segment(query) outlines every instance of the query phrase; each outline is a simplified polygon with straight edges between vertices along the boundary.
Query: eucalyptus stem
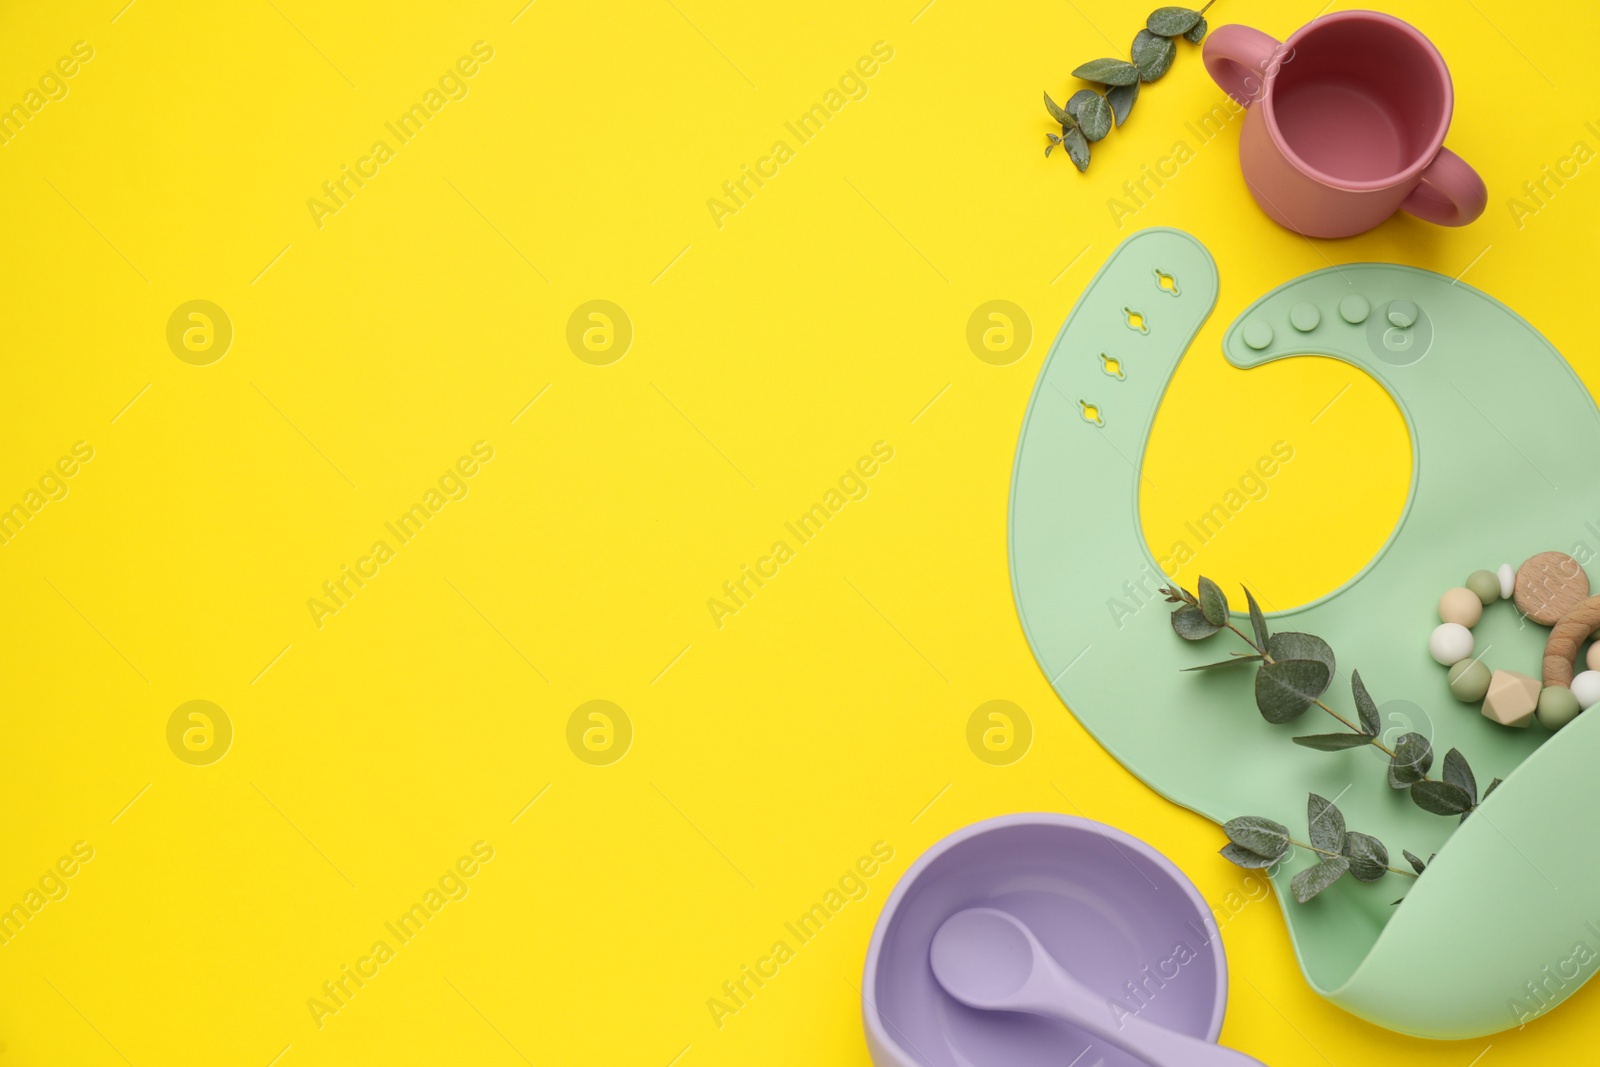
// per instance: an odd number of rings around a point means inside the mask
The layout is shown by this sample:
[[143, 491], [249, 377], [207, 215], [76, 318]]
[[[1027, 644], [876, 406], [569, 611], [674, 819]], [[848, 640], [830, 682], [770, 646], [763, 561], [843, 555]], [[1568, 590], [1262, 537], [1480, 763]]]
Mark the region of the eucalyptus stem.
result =
[[[1236, 627], [1230, 619], [1226, 624], [1226, 628], [1232, 631], [1260, 654], [1264, 663], [1270, 664], [1275, 662], [1268, 652]], [[1353, 733], [1364, 734], [1361, 728], [1347, 719], [1318, 698], [1314, 698], [1311, 702], [1338, 720]], [[1370, 743], [1381, 750], [1392, 759], [1396, 756], [1393, 750], [1384, 744], [1379, 737], [1373, 736]]]
[[[1339, 857], [1341, 853], [1318, 848], [1310, 844], [1289, 838], [1290, 844], [1307, 850], [1328, 858]], [[1388, 872], [1414, 879], [1418, 877], [1417, 873], [1388, 866], [1386, 868]]]
[[1049, 116], [1060, 126], [1060, 134], [1049, 133], [1044, 153], [1047, 158], [1057, 146], [1063, 149], [1081, 173], [1089, 167], [1091, 146], [1127, 120], [1140, 93], [1140, 85], [1156, 82], [1172, 67], [1178, 52], [1178, 37], [1198, 46], [1209, 30], [1204, 14], [1216, 0], [1210, 0], [1199, 10], [1167, 5], [1151, 13], [1131, 43], [1128, 59], [1105, 57], [1082, 64], [1072, 71], [1072, 76], [1097, 86], [1076, 91], [1060, 106], [1045, 92], [1044, 103]]
[[[1249, 633], [1234, 623], [1225, 593], [1204, 574], [1198, 578], [1198, 596], [1175, 583], [1161, 590], [1167, 602], [1176, 605], [1171, 617], [1172, 630], [1186, 642], [1204, 641], [1226, 628], [1256, 654], [1232, 653], [1229, 659], [1182, 668], [1187, 671], [1237, 670], [1237, 664], [1257, 663], [1254, 690], [1256, 707], [1267, 722], [1280, 725], [1295, 720], [1314, 704], [1349, 731], [1295, 736], [1294, 743], [1319, 751], [1335, 752], [1373, 746], [1388, 757], [1387, 777], [1390, 788], [1407, 791], [1413, 804], [1434, 815], [1467, 817], [1502, 783], [1496, 777], [1481, 794], [1466, 757], [1454, 747], [1443, 756], [1441, 779], [1429, 775], [1434, 756], [1430, 739], [1412, 730], [1400, 735], [1392, 747], [1382, 741], [1382, 712], [1357, 671], [1349, 671], [1357, 722], [1322, 701], [1336, 669], [1334, 651], [1324, 639], [1306, 632], [1270, 632], [1266, 617], [1247, 587]], [[1298, 902], [1305, 903], [1347, 874], [1364, 883], [1381, 879], [1387, 872], [1416, 879], [1432, 862], [1402, 850], [1413, 870], [1390, 866], [1387, 847], [1373, 835], [1349, 830], [1335, 803], [1313, 793], [1308, 797], [1307, 822], [1313, 844], [1293, 839], [1283, 824], [1262, 816], [1246, 815], [1232, 818], [1223, 826], [1230, 842], [1220, 851], [1228, 861], [1252, 870], [1281, 861], [1291, 845], [1308, 850], [1318, 862], [1294, 875], [1289, 886]]]
[[[1224, 625], [1261, 656], [1264, 663], [1270, 664], [1275, 662], [1268, 651], [1239, 629], [1231, 619]], [[1333, 709], [1319, 698], [1313, 698], [1312, 703], [1336, 719], [1353, 733], [1364, 734], [1363, 730]], [[1396, 753], [1377, 736], [1371, 736], [1369, 743], [1383, 752], [1392, 760], [1396, 758]], [[1438, 781], [1425, 773], [1421, 780], [1426, 781]], [[1475, 810], [1477, 805], [1475, 802], [1470, 810]]]

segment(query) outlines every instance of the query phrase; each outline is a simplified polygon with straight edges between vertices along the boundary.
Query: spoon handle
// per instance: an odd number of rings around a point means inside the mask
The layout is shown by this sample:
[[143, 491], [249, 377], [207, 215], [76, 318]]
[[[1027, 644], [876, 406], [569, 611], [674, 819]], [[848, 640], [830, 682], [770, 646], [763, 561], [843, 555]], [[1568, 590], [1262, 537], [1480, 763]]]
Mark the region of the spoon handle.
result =
[[1029, 980], [1016, 997], [1016, 1008], [1061, 1019], [1140, 1059], [1150, 1067], [1264, 1067], [1259, 1061], [1239, 1051], [1168, 1029], [1135, 1015], [1115, 1016], [1107, 1003], [1063, 971], [1053, 959], [1042, 953]]
[[1151, 1067], [1263, 1067], [1259, 1061], [1242, 1052], [1170, 1030], [1136, 1016], [1122, 1018], [1120, 1023], [1107, 1023], [1103, 1031], [1097, 1031], [1096, 1035], [1135, 1055]]

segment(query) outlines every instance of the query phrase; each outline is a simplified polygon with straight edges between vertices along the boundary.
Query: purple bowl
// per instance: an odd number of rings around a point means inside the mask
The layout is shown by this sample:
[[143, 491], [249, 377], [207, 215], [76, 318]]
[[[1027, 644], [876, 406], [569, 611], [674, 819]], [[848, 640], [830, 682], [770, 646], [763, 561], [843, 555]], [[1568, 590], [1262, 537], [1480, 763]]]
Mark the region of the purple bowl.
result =
[[[1108, 998], [1108, 1014], [1128, 1013], [1214, 1043], [1222, 1027], [1227, 988], [1225, 955], [1210, 909], [1188, 878], [1158, 851], [1123, 832], [1083, 818], [1050, 813], [1006, 815], [973, 824], [937, 842], [902, 876], [879, 917], [868, 952], [863, 981], [864, 1025], [873, 1062], [879, 1067], [1062, 1067], [1092, 1045], [1103, 1067], [1141, 1067], [1141, 1062], [1065, 1023], [1017, 1013], [980, 1011], [958, 1003], [940, 988], [928, 963], [931, 939], [947, 917], [965, 907], [986, 906], [1006, 911], [1025, 922], [1059, 963], [1085, 985]], [[1093, 1067], [1097, 1059], [1085, 1057], [1080, 1067]]]

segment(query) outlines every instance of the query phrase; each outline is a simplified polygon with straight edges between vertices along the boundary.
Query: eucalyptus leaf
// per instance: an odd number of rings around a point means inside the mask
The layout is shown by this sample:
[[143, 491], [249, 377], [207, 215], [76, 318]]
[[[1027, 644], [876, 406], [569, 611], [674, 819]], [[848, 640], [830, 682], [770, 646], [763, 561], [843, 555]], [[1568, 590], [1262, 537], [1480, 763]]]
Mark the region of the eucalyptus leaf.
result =
[[1308, 830], [1312, 847], [1325, 852], [1340, 853], [1344, 845], [1346, 834], [1345, 820], [1341, 812], [1332, 802], [1313, 792], [1308, 799]]
[[1124, 86], [1139, 81], [1141, 71], [1132, 63], [1122, 60], [1110, 58], [1100, 58], [1081, 65], [1072, 72], [1073, 77], [1110, 86]]
[[1130, 55], [1140, 79], [1146, 82], [1154, 82], [1164, 75], [1170, 68], [1176, 55], [1176, 44], [1169, 38], [1153, 33], [1146, 28], [1138, 32], [1131, 46]]
[[1381, 728], [1379, 709], [1369, 694], [1357, 671], [1352, 671], [1352, 690], [1355, 704], [1357, 708], [1362, 729], [1369, 736], [1377, 736]]
[[1109, 87], [1106, 93], [1106, 98], [1112, 109], [1116, 126], [1120, 127], [1126, 120], [1139, 94], [1139, 83], [1136, 79], [1131, 85]]
[[[1178, 635], [1186, 640], [1195, 641], [1211, 637], [1222, 628], [1208, 621], [1199, 607], [1192, 605], [1185, 605], [1172, 612], [1172, 627]], [[1087, 146], [1085, 145], [1085, 160], [1087, 160]], [[1070, 135], [1067, 148], [1071, 148]]]
[[[1111, 107], [1106, 98], [1089, 90], [1089, 99], [1082, 102], [1076, 113], [1084, 136], [1091, 142], [1102, 140], [1112, 130], [1113, 116]], [[1074, 99], [1083, 94], [1074, 94]]]
[[1046, 91], [1044, 95], [1044, 102], [1048, 112], [1054, 120], [1066, 127], [1073, 127], [1077, 125], [1076, 119], [1071, 115], [1070, 111], [1057, 104]]
[[1223, 828], [1230, 841], [1243, 848], [1274, 860], [1282, 856], [1289, 846], [1289, 831], [1285, 826], [1272, 820], [1257, 816], [1242, 816], [1228, 821]]
[[1427, 864], [1417, 856], [1404, 849], [1402, 851], [1404, 856], [1415, 872], [1419, 875], [1425, 872]]
[[1045, 157], [1048, 158], [1056, 145], [1055, 143], [1049, 143], [1044, 150]]
[[1316, 660], [1327, 665], [1330, 680], [1336, 672], [1336, 663], [1334, 653], [1326, 641], [1314, 635], [1290, 631], [1272, 635], [1267, 646], [1268, 654], [1275, 660], [1306, 659]]
[[1255, 696], [1258, 709], [1267, 722], [1278, 724], [1290, 721], [1302, 714], [1327, 687], [1330, 679], [1328, 667], [1319, 661], [1306, 659], [1289, 659], [1262, 665], [1255, 679]]
[[1066, 102], [1065, 110], [1082, 124], [1081, 108], [1086, 101], [1100, 95], [1091, 89], [1082, 89], [1073, 93]]
[[1468, 797], [1470, 806], [1476, 806], [1478, 798], [1475, 778], [1465, 757], [1457, 748], [1451, 748], [1446, 754], [1442, 763], [1442, 776], [1445, 781], [1460, 788]]
[[1248, 869], [1260, 869], [1270, 866], [1278, 860], [1274, 857], [1263, 855], [1231, 842], [1218, 851], [1222, 856], [1238, 866]]
[[1229, 609], [1227, 599], [1218, 585], [1204, 575], [1198, 579], [1198, 600], [1199, 606], [1207, 621], [1220, 627], [1229, 622]]
[[1304, 747], [1322, 751], [1341, 751], [1370, 745], [1372, 740], [1368, 735], [1357, 733], [1330, 733], [1329, 734], [1303, 735], [1292, 738], [1293, 742]]
[[1074, 164], [1081, 173], [1087, 171], [1090, 160], [1090, 153], [1089, 146], [1081, 130], [1075, 126], [1070, 128], [1064, 127], [1063, 144]]
[[1487, 799], [1502, 782], [1502, 780], [1496, 776], [1485, 790], [1483, 794], [1483, 799]]
[[1267, 649], [1270, 642], [1270, 635], [1262, 612], [1257, 602], [1247, 587], [1243, 587], [1246, 596], [1248, 609], [1257, 646], [1262, 649]]
[[1185, 34], [1203, 18], [1199, 11], [1181, 7], [1172, 6], [1158, 9], [1150, 14], [1147, 20], [1147, 27], [1150, 32], [1166, 37], [1173, 37]]
[[1200, 43], [1206, 35], [1208, 28], [1208, 22], [1203, 16], [1191, 29], [1184, 33], [1183, 37], [1192, 43]]
[[1411, 787], [1411, 797], [1414, 803], [1425, 810], [1438, 815], [1453, 815], [1468, 812], [1472, 807], [1472, 800], [1463, 788], [1445, 781], [1425, 780], [1414, 783]]
[[1376, 881], [1387, 873], [1389, 857], [1386, 847], [1376, 837], [1356, 832], [1350, 832], [1345, 835], [1342, 852], [1349, 862], [1352, 875], [1359, 881], [1366, 882]]
[[[1185, 671], [1200, 671], [1231, 666], [1237, 664], [1261, 661], [1262, 657], [1258, 655], [1250, 655], [1246, 656], [1234, 656], [1229, 659], [1188, 668], [1184, 668]], [[1364, 738], [1361, 743], [1367, 743]]]
[[1425, 737], [1412, 731], [1400, 736], [1394, 747], [1394, 756], [1391, 760], [1388, 771], [1388, 779], [1392, 788], [1403, 789], [1424, 779], [1432, 765], [1432, 754], [1431, 745]]
[[1295, 875], [1291, 881], [1291, 890], [1297, 901], [1303, 904], [1315, 897], [1345, 874], [1350, 868], [1349, 862], [1343, 855], [1322, 860], [1314, 866], [1301, 871]]

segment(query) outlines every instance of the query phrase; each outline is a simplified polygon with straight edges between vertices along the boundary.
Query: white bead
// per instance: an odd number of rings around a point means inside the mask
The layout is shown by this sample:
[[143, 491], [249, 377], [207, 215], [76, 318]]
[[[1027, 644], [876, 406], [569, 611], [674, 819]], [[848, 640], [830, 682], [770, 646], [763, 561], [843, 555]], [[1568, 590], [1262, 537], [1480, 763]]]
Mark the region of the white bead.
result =
[[1502, 599], [1511, 599], [1514, 590], [1515, 578], [1515, 572], [1510, 564], [1503, 564], [1495, 571], [1500, 584]]
[[1586, 710], [1600, 701], [1600, 671], [1588, 670], [1575, 676], [1570, 687], [1581, 708]]
[[[1466, 627], [1457, 623], [1443, 623], [1433, 630], [1428, 642], [1429, 651], [1433, 658], [1442, 665], [1449, 666], [1466, 659], [1472, 655], [1474, 644], [1472, 632]], [[1600, 681], [1599, 673], [1596, 681]]]

